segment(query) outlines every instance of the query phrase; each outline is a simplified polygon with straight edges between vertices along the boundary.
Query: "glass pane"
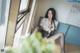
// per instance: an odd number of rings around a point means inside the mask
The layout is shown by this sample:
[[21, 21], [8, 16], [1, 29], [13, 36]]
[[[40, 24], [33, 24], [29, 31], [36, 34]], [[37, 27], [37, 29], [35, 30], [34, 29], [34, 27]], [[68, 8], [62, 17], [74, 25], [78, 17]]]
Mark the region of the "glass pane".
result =
[[28, 0], [21, 0], [19, 11], [19, 12], [16, 25], [16, 32], [18, 30], [23, 23], [26, 17], [26, 15], [28, 12]]
[[0, 25], [1, 23], [0, 28], [0, 50], [4, 48], [5, 44], [6, 32], [7, 28], [8, 16], [9, 12], [10, 0], [0, 0]]

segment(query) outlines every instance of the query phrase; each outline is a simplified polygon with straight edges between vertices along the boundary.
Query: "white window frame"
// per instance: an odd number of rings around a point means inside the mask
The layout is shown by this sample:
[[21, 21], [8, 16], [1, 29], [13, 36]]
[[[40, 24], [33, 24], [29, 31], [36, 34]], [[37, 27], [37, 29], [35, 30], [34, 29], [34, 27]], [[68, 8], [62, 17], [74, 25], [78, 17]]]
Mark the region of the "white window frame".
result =
[[31, 20], [33, 15], [34, 7], [35, 9], [36, 0], [33, 0], [31, 9], [30, 14], [30, 15], [27, 27], [26, 32], [25, 36], [26, 35], [30, 33], [29, 30], [31, 22]]

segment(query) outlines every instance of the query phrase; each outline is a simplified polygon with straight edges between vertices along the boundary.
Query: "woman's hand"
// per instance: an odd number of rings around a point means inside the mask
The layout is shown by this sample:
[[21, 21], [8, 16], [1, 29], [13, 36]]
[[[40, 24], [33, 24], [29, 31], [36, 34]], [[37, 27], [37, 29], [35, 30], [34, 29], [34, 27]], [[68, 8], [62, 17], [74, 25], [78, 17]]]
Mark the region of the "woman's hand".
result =
[[36, 27], [34, 30], [34, 32], [37, 32], [39, 29], [39, 27]]

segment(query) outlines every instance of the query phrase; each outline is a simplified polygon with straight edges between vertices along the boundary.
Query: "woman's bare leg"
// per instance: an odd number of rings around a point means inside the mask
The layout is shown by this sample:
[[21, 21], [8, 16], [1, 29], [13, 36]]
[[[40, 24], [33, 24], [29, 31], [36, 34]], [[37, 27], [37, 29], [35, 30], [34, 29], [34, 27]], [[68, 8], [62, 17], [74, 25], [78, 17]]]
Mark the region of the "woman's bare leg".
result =
[[65, 48], [64, 47], [64, 34], [63, 33], [59, 33], [55, 35], [54, 35], [48, 39], [56, 40], [60, 38], [61, 49], [61, 53], [64, 53]]
[[[59, 33], [55, 35], [54, 35], [48, 39], [56, 40], [60, 38], [61, 49], [61, 53], [65, 53], [64, 50], [65, 52], [64, 41], [64, 34], [63, 33]], [[34, 31], [34, 32], [38, 31], [38, 29], [37, 27]]]

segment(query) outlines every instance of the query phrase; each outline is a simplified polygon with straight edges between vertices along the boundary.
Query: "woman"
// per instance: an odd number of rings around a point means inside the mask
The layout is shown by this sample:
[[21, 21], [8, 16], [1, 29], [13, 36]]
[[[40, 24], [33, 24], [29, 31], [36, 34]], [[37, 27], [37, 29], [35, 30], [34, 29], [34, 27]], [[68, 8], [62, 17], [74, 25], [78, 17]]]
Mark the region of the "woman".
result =
[[40, 23], [40, 26], [35, 29], [39, 30], [40, 29], [41, 34], [42, 32], [42, 36], [43, 38], [47, 37], [49, 39], [58, 40], [56, 39], [60, 38], [61, 48], [61, 53], [64, 53], [64, 37], [63, 33], [59, 33], [55, 35], [54, 36], [54, 32], [57, 28], [58, 23], [55, 18], [55, 10], [53, 8], [49, 8], [46, 13], [45, 16], [46, 17], [42, 19]]

